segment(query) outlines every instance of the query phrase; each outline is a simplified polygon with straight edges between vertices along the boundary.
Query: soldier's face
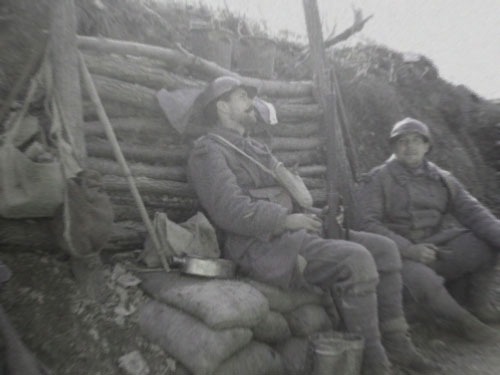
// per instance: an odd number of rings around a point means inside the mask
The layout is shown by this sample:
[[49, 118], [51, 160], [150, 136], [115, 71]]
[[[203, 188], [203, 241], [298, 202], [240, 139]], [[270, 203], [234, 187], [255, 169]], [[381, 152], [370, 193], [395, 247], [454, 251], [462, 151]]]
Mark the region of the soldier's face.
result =
[[429, 150], [430, 146], [429, 142], [425, 138], [420, 135], [416, 133], [410, 133], [401, 136], [395, 141], [394, 146], [394, 152], [396, 159], [405, 165], [409, 167], [413, 168], [417, 167], [421, 165], [425, 156]]
[[253, 104], [253, 99], [248, 96], [247, 91], [241, 88], [237, 88], [231, 93], [227, 102], [228, 104], [228, 114], [231, 120], [235, 121], [246, 127], [255, 125], [257, 121], [255, 112]]

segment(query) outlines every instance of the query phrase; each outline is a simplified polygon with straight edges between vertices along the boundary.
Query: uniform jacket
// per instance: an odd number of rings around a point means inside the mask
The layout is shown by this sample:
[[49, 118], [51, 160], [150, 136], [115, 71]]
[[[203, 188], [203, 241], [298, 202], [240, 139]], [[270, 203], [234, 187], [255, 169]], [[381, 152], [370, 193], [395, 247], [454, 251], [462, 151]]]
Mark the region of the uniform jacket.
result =
[[477, 199], [470, 195], [458, 180], [448, 172], [440, 168], [429, 161], [425, 161], [423, 167], [417, 172], [412, 172], [406, 168], [394, 158], [390, 159], [372, 170], [363, 183], [360, 192], [362, 229], [384, 235], [394, 240], [401, 250], [413, 243], [419, 243], [428, 242], [438, 244], [442, 244], [465, 231], [470, 230], [479, 238], [484, 240], [494, 246], [500, 248], [500, 221], [485, 208]]
[[[273, 202], [270, 197], [255, 198], [255, 188], [265, 192], [270, 187], [277, 187], [277, 182], [254, 163], [238, 154], [227, 146], [222, 144], [209, 134], [197, 140], [190, 154], [188, 162], [188, 175], [202, 206], [214, 224], [225, 233], [223, 249], [224, 256], [235, 261], [243, 272], [256, 279], [284, 287], [290, 287], [298, 276], [297, 267], [297, 256], [304, 240], [308, 236], [305, 231], [284, 232], [285, 216], [291, 212], [291, 207]], [[212, 132], [223, 137], [269, 168], [273, 167], [278, 162], [266, 146], [250, 138], [246, 138], [233, 131], [218, 126]]]

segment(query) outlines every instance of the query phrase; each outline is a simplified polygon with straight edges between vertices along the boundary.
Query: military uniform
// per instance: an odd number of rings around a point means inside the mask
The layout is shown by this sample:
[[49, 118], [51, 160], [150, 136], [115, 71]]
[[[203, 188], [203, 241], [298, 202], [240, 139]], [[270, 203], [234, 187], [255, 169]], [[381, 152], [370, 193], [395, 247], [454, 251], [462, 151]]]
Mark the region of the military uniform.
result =
[[[375, 291], [378, 297], [380, 328], [383, 332], [406, 332], [407, 327], [402, 310], [401, 260], [394, 242], [379, 235], [352, 231], [351, 236], [352, 241], [325, 239], [304, 230], [284, 231], [286, 216], [294, 210], [282, 196], [286, 192], [276, 189], [276, 180], [255, 164], [219, 142], [209, 134], [196, 141], [189, 158], [188, 167], [189, 178], [199, 198], [201, 204], [215, 225], [224, 232], [225, 238], [223, 249], [224, 256], [236, 262], [244, 273], [255, 279], [285, 288], [298, 288], [308, 285], [318, 286], [331, 293], [338, 304], [349, 331], [358, 331], [363, 329], [358, 322], [371, 326], [371, 337], [365, 337], [367, 345], [380, 345], [377, 311], [368, 311], [368, 304], [377, 305]], [[246, 138], [229, 129], [219, 126], [210, 131], [221, 136], [270, 169], [278, 162], [266, 146], [250, 138]], [[307, 265], [301, 273], [297, 261], [299, 255], [306, 259]], [[366, 297], [371, 301], [365, 303], [367, 311], [358, 301]], [[356, 299], [357, 303], [351, 303], [349, 298]]]
[[444, 280], [451, 281], [468, 274], [479, 272], [494, 263], [495, 249], [500, 249], [500, 221], [473, 197], [464, 188], [450, 173], [425, 160], [421, 168], [411, 171], [393, 157], [382, 165], [375, 168], [370, 172], [361, 187], [359, 197], [362, 209], [362, 229], [391, 238], [401, 250], [415, 243], [431, 243], [447, 249], [448, 251], [438, 255], [436, 262], [429, 267], [421, 263], [409, 260], [403, 260], [403, 281], [413, 298], [421, 302], [434, 300], [442, 288]]

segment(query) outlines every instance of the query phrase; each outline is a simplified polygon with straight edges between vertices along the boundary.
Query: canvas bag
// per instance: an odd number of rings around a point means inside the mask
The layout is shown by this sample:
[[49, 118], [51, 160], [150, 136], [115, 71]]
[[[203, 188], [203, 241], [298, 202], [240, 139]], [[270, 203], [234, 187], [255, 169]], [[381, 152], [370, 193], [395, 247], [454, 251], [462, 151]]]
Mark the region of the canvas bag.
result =
[[[164, 252], [167, 258], [175, 256], [185, 256], [207, 258], [219, 258], [221, 254], [220, 251], [215, 230], [206, 217], [202, 212], [198, 212], [184, 223], [178, 224], [169, 219], [166, 213], [162, 212], [156, 212], [153, 222], [153, 226], [160, 243], [160, 251]], [[155, 267], [160, 266], [160, 259], [149, 236], [146, 240], [143, 253], [141, 257], [146, 264], [150, 267]]]
[[63, 202], [64, 183], [59, 162], [34, 162], [11, 143], [6, 143], [0, 149], [0, 216], [7, 218], [25, 218], [52, 217], [57, 209]]
[[22, 108], [18, 116], [14, 119], [13, 124], [4, 136], [3, 143], [0, 147], [0, 216], [7, 218], [25, 218], [52, 217], [59, 206], [63, 203], [64, 193], [64, 180], [61, 168], [60, 162], [56, 160], [46, 161], [34, 161], [16, 146], [28, 140], [19, 135], [33, 123], [33, 117], [26, 117], [26, 112], [38, 85], [35, 78], [30, 86]]

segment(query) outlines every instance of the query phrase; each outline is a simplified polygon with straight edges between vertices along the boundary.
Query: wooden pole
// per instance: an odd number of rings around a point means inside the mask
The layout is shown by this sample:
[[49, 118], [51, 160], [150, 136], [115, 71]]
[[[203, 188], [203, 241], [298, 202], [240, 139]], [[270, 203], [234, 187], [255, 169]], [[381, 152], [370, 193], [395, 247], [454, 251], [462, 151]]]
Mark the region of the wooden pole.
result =
[[164, 253], [162, 252], [161, 245], [155, 230], [146, 210], [145, 206], [136, 185], [133, 177], [120, 147], [112, 126], [102, 104], [91, 76], [85, 64], [83, 56], [79, 55], [79, 60], [82, 78], [91, 100], [94, 104], [96, 106], [99, 118], [103, 125], [107, 136], [111, 144], [114, 154], [126, 177], [130, 190], [139, 209], [141, 216], [164, 268], [167, 273], [170, 269]]
[[264, 95], [280, 97], [298, 97], [309, 96], [311, 93], [311, 82], [294, 82], [270, 80], [265, 80], [251, 77], [241, 76], [227, 69], [221, 67], [215, 63], [196, 56], [185, 50], [180, 51], [161, 47], [117, 40], [84, 36], [79, 36], [78, 41], [79, 47], [83, 50], [95, 50], [106, 53], [114, 53], [124, 55], [130, 55], [155, 59], [165, 62], [171, 66], [179, 67], [184, 66], [188, 68], [192, 71], [207, 76], [210, 80], [217, 77], [227, 75], [237, 77], [245, 84], [257, 87], [260, 95]]
[[51, 8], [50, 41], [50, 60], [51, 60], [54, 90], [59, 100], [62, 120], [70, 134], [76, 157], [81, 165], [84, 166], [86, 157], [85, 143], [82, 125], [83, 120], [82, 113], [82, 103], [78, 62], [78, 52], [76, 30], [77, 23], [76, 18], [74, 0], [53, 0]]
[[303, 4], [310, 47], [318, 99], [324, 115], [324, 129], [327, 145], [326, 150], [327, 172], [327, 203], [330, 209], [327, 219], [328, 237], [335, 238], [341, 238], [341, 229], [337, 222], [336, 217], [339, 212], [339, 193], [343, 198], [346, 206], [352, 207], [352, 181], [350, 177], [348, 162], [346, 155], [346, 151], [337, 112], [336, 99], [330, 70], [327, 65], [319, 12], [316, 0], [303, 0]]

